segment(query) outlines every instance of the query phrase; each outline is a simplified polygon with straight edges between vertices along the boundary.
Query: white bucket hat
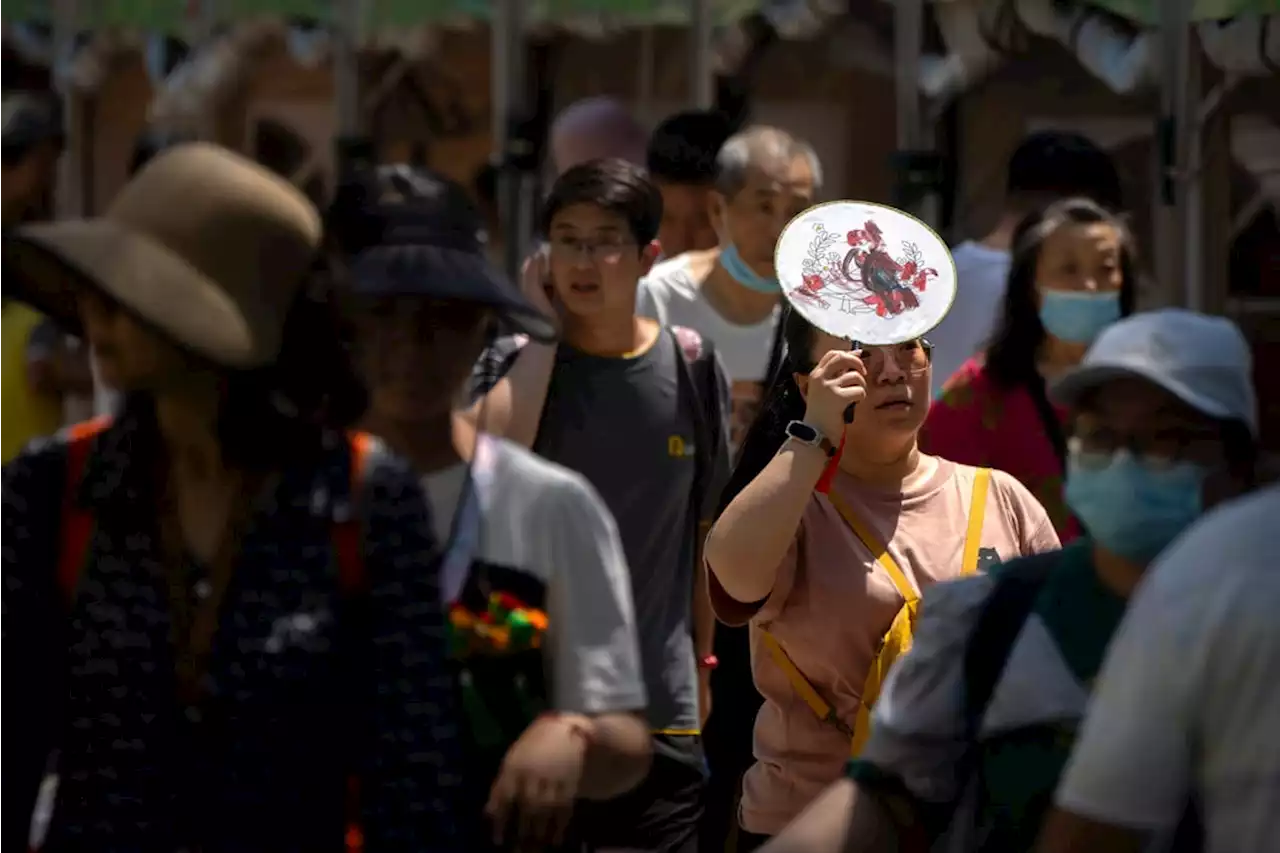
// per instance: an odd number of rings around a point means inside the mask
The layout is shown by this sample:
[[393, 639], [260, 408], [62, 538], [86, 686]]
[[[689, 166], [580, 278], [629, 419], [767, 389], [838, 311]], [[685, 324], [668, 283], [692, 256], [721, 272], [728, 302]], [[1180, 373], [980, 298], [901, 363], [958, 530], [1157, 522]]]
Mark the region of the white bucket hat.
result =
[[1236, 325], [1227, 319], [1181, 309], [1164, 309], [1136, 314], [1108, 326], [1091, 345], [1081, 364], [1052, 384], [1049, 395], [1060, 404], [1073, 406], [1083, 393], [1115, 378], [1134, 377], [1144, 379], [1170, 392], [1196, 410], [1215, 418], [1244, 422], [1255, 439], [1259, 433], [1259, 415], [1252, 375], [1252, 359], [1249, 345]]

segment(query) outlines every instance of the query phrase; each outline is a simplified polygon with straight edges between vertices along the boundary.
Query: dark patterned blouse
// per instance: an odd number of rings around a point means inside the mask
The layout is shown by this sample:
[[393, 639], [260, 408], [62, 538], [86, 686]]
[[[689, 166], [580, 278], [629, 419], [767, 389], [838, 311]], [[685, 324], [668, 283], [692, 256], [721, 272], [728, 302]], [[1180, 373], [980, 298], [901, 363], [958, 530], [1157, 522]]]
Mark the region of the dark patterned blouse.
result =
[[[317, 464], [289, 468], [251, 516], [194, 706], [180, 701], [169, 633], [168, 581], [156, 545], [154, 489], [139, 450], [150, 442], [140, 420], [126, 415], [97, 437], [76, 496], [95, 516], [95, 530], [71, 604], [56, 581], [67, 453], [65, 440], [53, 439], [24, 453], [3, 469], [3, 664], [7, 719], [3, 769], [6, 814], [30, 815], [42, 779], [52, 766], [59, 780], [45, 851], [201, 851], [338, 851], [343, 849], [350, 777], [359, 779], [358, 816], [368, 851], [456, 851], [454, 809], [457, 785], [455, 700], [446, 666], [446, 640], [438, 586], [436, 545], [418, 478], [398, 460], [376, 449], [366, 464], [360, 501], [352, 501], [348, 445], [335, 436]], [[363, 593], [341, 592], [331, 529], [358, 507], [362, 533]], [[17, 818], [4, 824], [4, 851], [25, 849], [27, 822]]]

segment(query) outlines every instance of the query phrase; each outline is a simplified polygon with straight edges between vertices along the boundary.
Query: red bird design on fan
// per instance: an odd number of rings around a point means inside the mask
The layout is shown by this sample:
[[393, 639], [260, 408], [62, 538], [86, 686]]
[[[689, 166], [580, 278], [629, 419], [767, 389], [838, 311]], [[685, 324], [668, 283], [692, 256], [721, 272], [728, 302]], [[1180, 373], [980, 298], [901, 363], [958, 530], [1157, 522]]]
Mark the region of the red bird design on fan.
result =
[[871, 293], [862, 300], [875, 308], [879, 316], [894, 315], [919, 307], [919, 301], [914, 290], [923, 291], [929, 279], [937, 275], [933, 268], [921, 269], [915, 259], [901, 263], [893, 258], [885, 248], [883, 232], [874, 221], [868, 220], [862, 228], [847, 232], [847, 241], [850, 247], [840, 267], [844, 277], [850, 281], [857, 281], [852, 271], [856, 266], [862, 285]]

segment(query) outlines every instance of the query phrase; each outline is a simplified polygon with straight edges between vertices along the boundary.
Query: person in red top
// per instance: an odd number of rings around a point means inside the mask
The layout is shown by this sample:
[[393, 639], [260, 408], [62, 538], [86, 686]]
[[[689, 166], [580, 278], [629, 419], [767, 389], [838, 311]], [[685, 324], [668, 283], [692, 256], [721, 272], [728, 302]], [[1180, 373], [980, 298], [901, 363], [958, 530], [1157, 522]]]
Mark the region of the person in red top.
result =
[[1105, 327], [1132, 312], [1137, 282], [1132, 236], [1121, 220], [1090, 200], [1075, 198], [1056, 202], [1022, 220], [1016, 231], [1001, 323], [986, 350], [967, 360], [946, 382], [931, 407], [921, 437], [922, 451], [965, 464], [996, 468], [1010, 473], [1032, 492], [1046, 508], [1060, 537], [1066, 542], [1080, 533], [1062, 498], [1065, 451], [1065, 413], [1048, 402], [1044, 385], [1079, 363], [1091, 342]]

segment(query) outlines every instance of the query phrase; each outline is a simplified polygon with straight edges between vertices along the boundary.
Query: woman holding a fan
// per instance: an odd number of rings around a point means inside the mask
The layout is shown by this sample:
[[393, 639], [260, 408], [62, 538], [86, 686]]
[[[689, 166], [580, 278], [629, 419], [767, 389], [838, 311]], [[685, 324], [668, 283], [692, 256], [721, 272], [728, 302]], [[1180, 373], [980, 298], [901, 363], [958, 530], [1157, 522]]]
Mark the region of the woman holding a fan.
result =
[[[779, 831], [840, 774], [846, 758], [860, 748], [884, 672], [910, 644], [919, 594], [932, 583], [980, 570], [990, 563], [1059, 547], [1058, 539], [1043, 508], [1018, 482], [1001, 472], [964, 466], [919, 452], [916, 439], [929, 407], [930, 347], [923, 337], [852, 350], [848, 341], [815, 327], [828, 326], [821, 310], [795, 304], [783, 323], [787, 357], [762, 412], [747, 437], [720, 516], [705, 545], [713, 603], [722, 622], [751, 625], [754, 677], [765, 701], [755, 727], [756, 763], [743, 779], [740, 850], [751, 850]], [[867, 205], [840, 203], [813, 209], [787, 229], [816, 228], [806, 217], [828, 220], [824, 228], [865, 213]], [[949, 295], [922, 297], [920, 313], [889, 321], [899, 325], [939, 319], [951, 302]], [[947, 273], [929, 286], [954, 289], [954, 274], [939, 240], [925, 248], [940, 255], [932, 266]], [[911, 227], [938, 238], [897, 212], [881, 208], [876, 215], [901, 229]], [[788, 264], [778, 263], [785, 291], [790, 292]], [[803, 288], [801, 270], [796, 269], [794, 289]]]

